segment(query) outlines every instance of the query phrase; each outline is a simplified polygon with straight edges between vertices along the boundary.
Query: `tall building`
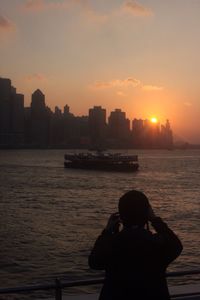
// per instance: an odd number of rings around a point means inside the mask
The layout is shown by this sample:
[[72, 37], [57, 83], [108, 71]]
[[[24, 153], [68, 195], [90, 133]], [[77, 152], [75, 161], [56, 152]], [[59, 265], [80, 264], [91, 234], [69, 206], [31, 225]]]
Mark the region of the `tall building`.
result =
[[65, 117], [69, 116], [70, 112], [70, 109], [68, 105], [66, 104], [64, 107], [64, 116], [67, 116]]
[[32, 116], [35, 118], [40, 118], [44, 113], [46, 109], [45, 100], [45, 95], [40, 91], [42, 90], [37, 89], [32, 95], [31, 110]]
[[115, 111], [112, 111], [108, 119], [108, 133], [111, 146], [112, 145], [116, 147], [125, 146], [129, 143], [130, 133], [130, 120], [126, 118], [126, 113], [121, 111], [121, 109], [115, 109]]
[[45, 103], [45, 95], [38, 89], [32, 94], [31, 111], [31, 140], [32, 146], [39, 147], [45, 147], [48, 145], [49, 141], [49, 126], [50, 118], [49, 111], [46, 106]]
[[121, 139], [126, 138], [129, 136], [130, 132], [130, 122], [126, 117], [126, 113], [121, 111], [121, 109], [115, 109], [115, 111], [112, 111], [108, 119], [108, 124], [109, 136], [116, 139]]
[[144, 128], [144, 121], [141, 119], [134, 119], [132, 122], [132, 130], [134, 134], [138, 134], [139, 132], [139, 134], [143, 132]]
[[166, 120], [166, 124], [161, 126], [160, 143], [163, 148], [167, 148], [171, 149], [173, 146], [173, 134], [170, 124], [169, 120]]
[[100, 106], [94, 106], [93, 108], [89, 109], [89, 134], [90, 136], [91, 146], [97, 147], [97, 148], [106, 146], [105, 145], [106, 139], [106, 110], [104, 109]]
[[9, 101], [11, 94], [12, 89], [11, 85], [11, 81], [10, 79], [0, 78], [0, 98], [1, 102], [4, 101]]
[[75, 144], [82, 148], [84, 146], [88, 148], [89, 146], [89, 127], [88, 116], [77, 116], [76, 115], [74, 124], [75, 130], [75, 132], [74, 130], [76, 141], [75, 139]]
[[10, 142], [10, 132], [11, 114], [11, 90], [12, 92], [11, 84], [11, 80], [9, 79], [0, 78], [0, 144], [3, 145], [8, 145]]
[[159, 143], [160, 135], [160, 124], [158, 123], [152, 123], [149, 119], [145, 119], [144, 121], [143, 119], [143, 133], [141, 137], [142, 137], [142, 147], [147, 148], [156, 148], [160, 147]]
[[20, 146], [24, 144], [24, 96], [16, 93], [16, 88], [12, 87], [10, 79], [6, 79], [0, 78], [0, 145], [5, 146], [16, 147]]
[[57, 106], [55, 108], [55, 112], [51, 114], [50, 122], [49, 137], [49, 143], [51, 147], [55, 147], [62, 146], [64, 143], [64, 126], [62, 110]]
[[70, 146], [70, 144], [74, 145], [74, 139], [76, 139], [76, 130], [75, 121], [75, 117], [70, 111], [70, 109], [68, 105], [65, 105], [64, 107], [64, 111], [63, 115], [64, 119], [64, 143], [66, 146]]
[[31, 108], [29, 107], [25, 107], [24, 110], [24, 124], [25, 128], [24, 133], [24, 142], [26, 146], [32, 145], [31, 144]]
[[144, 144], [144, 121], [141, 119], [134, 119], [132, 122], [132, 141], [131, 143], [133, 146], [138, 148], [143, 146]]
[[25, 126], [24, 103], [24, 95], [15, 93], [13, 93], [11, 99], [11, 125], [12, 141], [13, 145], [18, 146], [20, 146], [24, 144], [24, 132]]

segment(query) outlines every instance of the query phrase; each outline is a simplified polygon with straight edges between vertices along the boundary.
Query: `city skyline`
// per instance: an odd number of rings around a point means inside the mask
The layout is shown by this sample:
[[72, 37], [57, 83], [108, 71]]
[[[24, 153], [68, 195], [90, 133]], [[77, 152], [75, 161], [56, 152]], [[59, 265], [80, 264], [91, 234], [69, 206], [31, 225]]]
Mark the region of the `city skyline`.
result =
[[[46, 97], [42, 90], [38, 88], [31, 93], [31, 99], [29, 105], [26, 105], [27, 102], [25, 100], [24, 94], [21, 93], [13, 84], [12, 80], [9, 78], [5, 78], [0, 76], [0, 84], [2, 81], [2, 87], [0, 85], [0, 91], [2, 94], [0, 94], [4, 99], [4, 92], [2, 93], [3, 90], [1, 90], [4, 84], [3, 82], [8, 82], [11, 87], [11, 93], [14, 93], [23, 103], [24, 109], [28, 109], [32, 107], [33, 98], [35, 93], [39, 93], [40, 94], [45, 98], [43, 99], [45, 107], [49, 109], [52, 113], [61, 113], [65, 114], [66, 110], [76, 117], [85, 117], [89, 115], [90, 111], [92, 108], [88, 106], [86, 114], [78, 115], [70, 111], [70, 107], [69, 107], [68, 103], [65, 103], [63, 107], [60, 107], [56, 102], [54, 107], [50, 107], [46, 101]], [[106, 107], [101, 107], [101, 105], [94, 104], [93, 108], [101, 108], [101, 109], [105, 110], [105, 118], [106, 122], [108, 122], [110, 117], [112, 117], [112, 113], [115, 112], [122, 112], [126, 117], [127, 112], [123, 112], [121, 108], [120, 107], [114, 108], [111, 112], [110, 110], [110, 115], [108, 116]], [[152, 116], [148, 118], [140, 117], [142, 118], [138, 118], [134, 117], [127, 120], [139, 120], [148, 121], [153, 124], [156, 124], [160, 126], [162, 125], [161, 121], [156, 116], [152, 115]], [[170, 120], [167, 117], [165, 121], [166, 121]], [[131, 125], [129, 129], [132, 129]]]
[[49, 106], [53, 109], [55, 105], [62, 107], [67, 103], [75, 115], [86, 115], [88, 108], [97, 105], [105, 107], [110, 114], [116, 107], [126, 111], [128, 119], [157, 117], [162, 124], [169, 117], [175, 133], [180, 139], [193, 143], [200, 143], [200, 92], [198, 78], [200, 67], [199, 51], [200, 47], [200, 23], [199, 16], [200, 2], [195, 0], [186, 1], [176, 0], [168, 2], [155, 0], [126, 0], [94, 1], [84, 0], [31, 0], [27, 1], [15, 0], [2, 0], [0, 15], [0, 54], [3, 59], [1, 63], [1, 77], [12, 78], [13, 83], [25, 97], [25, 106], [29, 106], [31, 101], [31, 93], [38, 88], [44, 92]]
[[82, 148], [96, 149], [115, 148], [172, 149], [174, 145], [173, 140], [173, 133], [169, 122], [167, 119], [165, 125], [162, 124], [154, 117], [149, 120], [136, 119], [130, 120], [126, 117], [126, 113], [119, 108], [112, 111], [107, 119], [106, 110], [100, 106], [96, 106], [89, 108], [88, 115], [81, 116], [76, 116], [70, 112], [70, 107], [66, 104], [63, 110], [56, 106], [54, 112], [47, 106], [45, 100], [45, 95], [42, 91], [38, 89], [33, 92], [30, 107], [24, 107], [24, 95], [17, 92], [10, 79], [0, 78], [0, 148]]

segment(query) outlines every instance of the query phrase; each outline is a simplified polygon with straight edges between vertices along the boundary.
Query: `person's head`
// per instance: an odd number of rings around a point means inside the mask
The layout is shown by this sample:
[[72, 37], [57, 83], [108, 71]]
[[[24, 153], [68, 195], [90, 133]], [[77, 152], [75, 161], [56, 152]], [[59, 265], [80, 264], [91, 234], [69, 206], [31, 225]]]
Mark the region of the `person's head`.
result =
[[148, 221], [149, 203], [148, 198], [142, 192], [134, 190], [131, 190], [123, 195], [119, 200], [118, 208], [119, 210], [120, 218], [125, 226], [130, 226], [135, 225], [144, 226], [147, 221]]

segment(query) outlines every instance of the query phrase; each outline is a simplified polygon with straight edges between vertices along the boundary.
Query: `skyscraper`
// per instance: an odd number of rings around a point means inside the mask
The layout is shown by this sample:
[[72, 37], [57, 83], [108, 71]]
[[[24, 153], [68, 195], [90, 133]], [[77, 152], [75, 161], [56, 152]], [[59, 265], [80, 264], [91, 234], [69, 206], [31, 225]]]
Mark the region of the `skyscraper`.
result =
[[45, 147], [48, 145], [49, 141], [49, 126], [50, 118], [49, 111], [46, 106], [45, 103], [45, 95], [38, 89], [32, 94], [31, 111], [31, 141], [33, 146]]
[[132, 145], [137, 148], [140, 147], [142, 147], [144, 144], [144, 121], [141, 119], [134, 119], [132, 122]]
[[18, 146], [23, 145], [24, 143], [24, 124], [25, 120], [24, 107], [24, 95], [16, 93], [13, 93], [11, 99], [11, 125], [12, 141], [13, 145]]
[[167, 148], [171, 149], [173, 146], [173, 135], [170, 124], [169, 120], [166, 120], [166, 124], [161, 126], [161, 134], [160, 141], [161, 145], [163, 148]]
[[94, 106], [93, 108], [89, 109], [89, 131], [90, 135], [91, 145], [98, 148], [100, 147], [104, 147], [105, 146], [106, 132], [106, 110], [104, 109], [100, 106]]
[[130, 120], [126, 118], [126, 113], [121, 111], [121, 109], [115, 109], [115, 111], [112, 111], [108, 119], [109, 136], [118, 140], [128, 138], [130, 133]]
[[32, 116], [35, 118], [40, 118], [44, 113], [46, 109], [45, 102], [45, 95], [40, 91], [42, 90], [37, 89], [32, 95], [31, 110]]
[[3, 145], [8, 145], [10, 142], [10, 133], [11, 113], [11, 80], [9, 79], [0, 78], [0, 144]]

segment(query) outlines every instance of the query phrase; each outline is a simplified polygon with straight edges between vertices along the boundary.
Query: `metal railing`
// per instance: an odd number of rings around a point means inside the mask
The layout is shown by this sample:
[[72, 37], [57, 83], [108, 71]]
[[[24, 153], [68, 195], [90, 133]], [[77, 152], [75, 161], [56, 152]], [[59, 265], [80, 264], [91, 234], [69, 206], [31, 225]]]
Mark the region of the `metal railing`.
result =
[[[96, 285], [105, 283], [104, 282], [104, 278], [97, 278], [99, 279], [94, 279], [75, 281], [61, 282], [61, 280], [57, 279], [56, 278], [54, 283], [46, 284], [35, 285], [25, 286], [10, 288], [1, 288], [0, 291], [0, 295], [3, 294], [14, 294], [19, 293], [32, 292], [44, 290], [54, 290], [55, 292], [55, 300], [62, 300], [62, 290], [65, 288]], [[174, 272], [168, 272], [165, 277], [179, 277], [189, 275], [199, 275], [200, 273], [200, 269], [195, 269], [197, 270], [178, 271]], [[198, 292], [195, 292], [187, 294], [181, 293], [183, 294], [177, 294], [174, 296], [172, 295], [173, 299], [174, 298], [189, 296], [193, 296], [200, 295], [200, 293]]]

